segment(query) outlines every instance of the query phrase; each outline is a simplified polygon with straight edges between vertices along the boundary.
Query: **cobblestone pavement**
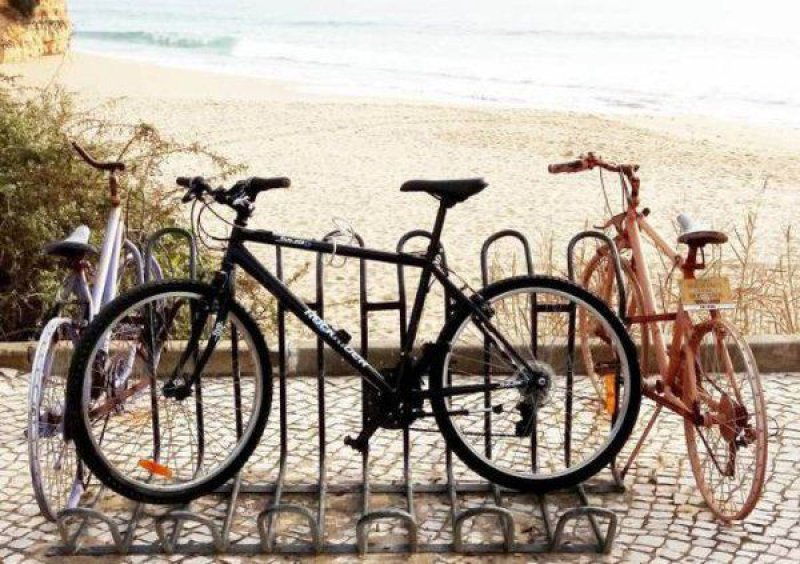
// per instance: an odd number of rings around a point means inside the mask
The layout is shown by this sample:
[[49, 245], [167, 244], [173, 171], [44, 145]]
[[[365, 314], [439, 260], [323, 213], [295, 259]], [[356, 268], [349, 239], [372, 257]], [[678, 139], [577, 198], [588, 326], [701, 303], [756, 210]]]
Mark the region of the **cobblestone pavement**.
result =
[[[681, 421], [671, 415], [662, 416], [653, 436], [626, 479], [626, 493], [589, 494], [590, 504], [615, 510], [621, 520], [616, 542], [609, 556], [554, 554], [481, 557], [489, 561], [600, 562], [710, 562], [800, 562], [800, 374], [765, 376], [771, 422], [770, 463], [766, 489], [761, 503], [745, 523], [725, 526], [716, 522], [699, 497], [686, 459]], [[0, 536], [0, 561], [9, 563], [45, 560], [48, 549], [59, 539], [55, 526], [39, 517], [29, 481], [24, 426], [26, 404], [27, 376], [0, 371]], [[354, 378], [336, 378], [328, 380], [328, 477], [331, 484], [358, 480], [361, 469], [360, 458], [342, 444], [342, 436], [358, 429], [358, 381]], [[318, 403], [313, 379], [299, 378], [290, 381], [290, 450], [288, 482], [312, 483], [316, 480], [318, 430], [308, 422]], [[435, 433], [412, 433], [412, 451], [415, 481], [428, 483], [445, 479], [443, 440]], [[417, 495], [415, 508], [420, 525], [420, 543], [450, 542], [449, 504], [445, 496]], [[352, 542], [361, 499], [358, 494], [329, 495], [326, 522], [329, 542]], [[402, 476], [399, 432], [380, 431], [373, 441], [372, 482], [398, 482]], [[245, 470], [245, 481], [273, 482], [277, 475], [277, 416], [272, 417], [264, 441]], [[238, 506], [230, 540], [241, 543], [257, 543], [256, 514], [269, 503], [271, 496], [246, 495]], [[542, 539], [543, 524], [537, 517], [534, 497], [512, 496], [503, 501], [515, 514], [517, 542]], [[500, 540], [496, 522], [482, 517], [465, 528], [465, 542]], [[279, 542], [304, 541], [307, 528], [288, 516], [280, 520]], [[98, 503], [104, 511], [121, 522], [131, 505], [113, 494], [104, 494]], [[373, 528], [371, 542], [404, 542], [403, 529], [385, 522]], [[213, 497], [196, 501], [193, 507], [221, 523], [225, 509], [224, 499]], [[136, 544], [156, 541], [151, 518], [164, 510], [149, 506], [137, 532]], [[555, 516], [577, 503], [573, 494], [561, 494], [547, 497], [548, 508]], [[478, 561], [479, 557], [423, 554], [412, 557], [411, 562]], [[181, 542], [208, 542], [208, 536], [199, 525], [186, 524]], [[405, 507], [402, 497], [374, 494], [370, 507]], [[591, 539], [589, 527], [582, 521], [566, 529], [570, 540]], [[108, 543], [108, 532], [90, 526], [87, 542]], [[461, 509], [488, 502], [481, 494], [460, 498]], [[164, 561], [206, 562], [209, 556], [160, 556]], [[135, 562], [153, 560], [153, 556], [105, 557], [108, 562]], [[405, 556], [367, 556], [366, 561], [401, 561]], [[313, 498], [288, 495], [287, 500], [313, 505]], [[257, 561], [295, 561], [299, 558], [262, 556]], [[469, 480], [469, 472], [456, 461], [456, 475]], [[354, 561], [355, 555], [321, 558], [337, 562]], [[219, 561], [244, 562], [249, 558], [224, 556]], [[72, 557], [68, 562], [86, 562], [87, 557]], [[646, 404], [640, 426], [652, 406]]]

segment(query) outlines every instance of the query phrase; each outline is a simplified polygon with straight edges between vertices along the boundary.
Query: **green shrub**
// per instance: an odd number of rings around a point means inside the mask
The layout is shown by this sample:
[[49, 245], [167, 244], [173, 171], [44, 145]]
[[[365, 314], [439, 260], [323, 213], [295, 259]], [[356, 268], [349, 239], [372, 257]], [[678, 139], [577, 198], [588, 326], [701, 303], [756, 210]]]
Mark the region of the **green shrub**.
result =
[[18, 340], [34, 334], [44, 312], [52, 302], [65, 274], [56, 261], [42, 254], [41, 249], [46, 242], [66, 236], [79, 224], [84, 223], [92, 228], [92, 242], [99, 244], [108, 211], [108, 185], [106, 176], [90, 168], [75, 155], [68, 142], [68, 138], [79, 140], [92, 154], [103, 160], [123, 160], [129, 166], [122, 179], [121, 191], [129, 238], [140, 243], [144, 235], [162, 227], [177, 224], [181, 210], [172, 187], [166, 189], [160, 185], [163, 166], [170, 157], [190, 156], [207, 159], [211, 166], [203, 168], [223, 178], [241, 170], [238, 166], [198, 145], [186, 145], [163, 138], [155, 128], [146, 124], [118, 124], [93, 117], [76, 109], [72, 96], [59, 89], [23, 90], [16, 86], [13, 80], [0, 76], [0, 280], [6, 275], [6, 288], [0, 287], [0, 340]]

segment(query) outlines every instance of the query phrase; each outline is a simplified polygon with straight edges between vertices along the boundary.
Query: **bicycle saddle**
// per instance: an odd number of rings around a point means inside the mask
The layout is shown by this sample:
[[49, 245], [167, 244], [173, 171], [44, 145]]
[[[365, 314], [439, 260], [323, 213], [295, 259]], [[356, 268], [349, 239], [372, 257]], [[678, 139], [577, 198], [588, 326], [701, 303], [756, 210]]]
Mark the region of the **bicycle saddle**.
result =
[[43, 251], [49, 255], [62, 257], [68, 259], [78, 259], [88, 254], [97, 254], [98, 252], [96, 247], [88, 243], [90, 234], [90, 230], [88, 226], [84, 225], [79, 225], [66, 239], [50, 242], [44, 246]]
[[401, 192], [425, 192], [437, 198], [446, 199], [454, 203], [462, 202], [485, 189], [488, 185], [482, 178], [474, 178], [470, 179], [444, 180], [411, 180], [404, 183], [401, 187]]
[[681, 228], [681, 232], [678, 238], [678, 242], [692, 246], [701, 247], [710, 244], [723, 244], [727, 242], [728, 238], [726, 234], [715, 230], [710, 229], [703, 225], [695, 222], [687, 214], [678, 214], [677, 221]]

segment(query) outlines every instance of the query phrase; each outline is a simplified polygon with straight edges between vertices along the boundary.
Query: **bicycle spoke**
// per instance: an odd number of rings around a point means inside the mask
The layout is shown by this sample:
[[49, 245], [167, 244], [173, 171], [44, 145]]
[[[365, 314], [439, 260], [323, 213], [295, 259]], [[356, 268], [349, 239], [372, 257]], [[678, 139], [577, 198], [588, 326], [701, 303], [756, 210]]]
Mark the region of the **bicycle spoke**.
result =
[[[90, 408], [92, 433], [102, 444], [102, 454], [108, 463], [127, 478], [153, 489], [178, 483], [190, 484], [215, 472], [235, 453], [244, 429], [251, 425], [259, 388], [257, 382], [259, 360], [253, 357], [254, 347], [245, 338], [245, 345], [237, 348], [240, 376], [235, 379], [230, 375], [205, 375], [202, 371], [198, 380], [186, 388], [185, 397], [174, 395], [183, 391], [169, 386], [176, 374], [192, 374], [211, 334], [212, 317], [197, 314], [204, 306], [188, 296], [177, 295], [144, 302], [132, 308], [107, 333], [107, 357], [103, 363]], [[236, 327], [238, 335], [248, 335], [233, 316], [220, 337], [226, 343], [232, 327]], [[109, 387], [115, 371], [124, 383], [123, 390]], [[123, 363], [124, 358], [134, 358], [133, 365]], [[235, 405], [231, 399], [235, 394], [239, 398]]]
[[[543, 291], [535, 293], [511, 293], [491, 301], [492, 323], [506, 345], [499, 345], [479, 322], [469, 318], [451, 342], [447, 374], [450, 388], [466, 387], [476, 380], [487, 378], [493, 385], [511, 383], [514, 387], [447, 397], [451, 421], [464, 442], [493, 466], [510, 474], [535, 478], [562, 474], [589, 462], [605, 449], [613, 428], [612, 417], [603, 407], [587, 375], [579, 370], [579, 344], [575, 340], [570, 350], [570, 313], [576, 307], [567, 295]], [[622, 353], [617, 342], [600, 352], [611, 359]], [[538, 390], [534, 384], [535, 374], [543, 375], [546, 386]], [[574, 442], [574, 460], [566, 458], [570, 441]], [[571, 402], [574, 407], [572, 414], [567, 406]], [[587, 309], [587, 316], [597, 315]], [[591, 344], [598, 347], [599, 339]], [[577, 321], [572, 330], [575, 336]], [[608, 324], [601, 319], [598, 324]]]
[[[731, 326], [720, 319], [709, 322], [697, 344], [695, 368], [698, 409], [713, 421], [710, 426], [696, 426], [687, 422], [685, 426], [691, 462], [701, 493], [713, 511], [723, 519], [741, 519], [751, 511], [759, 496], [763, 484], [766, 461], [766, 442], [764, 405], [758, 374], [751, 362], [746, 346]], [[752, 429], [753, 439], [743, 440]]]

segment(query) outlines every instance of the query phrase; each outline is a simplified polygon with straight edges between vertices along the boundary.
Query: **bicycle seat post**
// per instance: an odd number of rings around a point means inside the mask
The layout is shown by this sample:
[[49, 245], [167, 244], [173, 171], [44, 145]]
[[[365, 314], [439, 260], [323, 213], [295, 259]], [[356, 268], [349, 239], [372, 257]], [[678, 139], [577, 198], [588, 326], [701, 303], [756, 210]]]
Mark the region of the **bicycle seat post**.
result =
[[117, 175], [117, 170], [112, 170], [109, 175], [109, 186], [111, 206], [114, 207], [119, 207], [121, 204], [121, 200], [119, 196], [119, 183]]
[[[706, 266], [705, 257], [703, 249], [703, 245], [690, 244], [688, 251], [687, 258], [682, 262], [681, 267], [684, 279], [695, 279], [695, 271], [703, 270]], [[698, 262], [698, 253], [700, 254], [701, 258]]]
[[440, 203], [425, 258], [430, 263], [421, 270], [419, 285], [415, 297], [407, 331], [407, 343], [403, 343], [403, 349], [402, 353], [404, 357], [409, 353], [416, 339], [417, 330], [421, 317], [425, 299], [430, 287], [430, 280], [432, 273], [432, 265], [438, 253], [447, 209], [453, 206], [454, 202], [445, 197], [440, 199]]

